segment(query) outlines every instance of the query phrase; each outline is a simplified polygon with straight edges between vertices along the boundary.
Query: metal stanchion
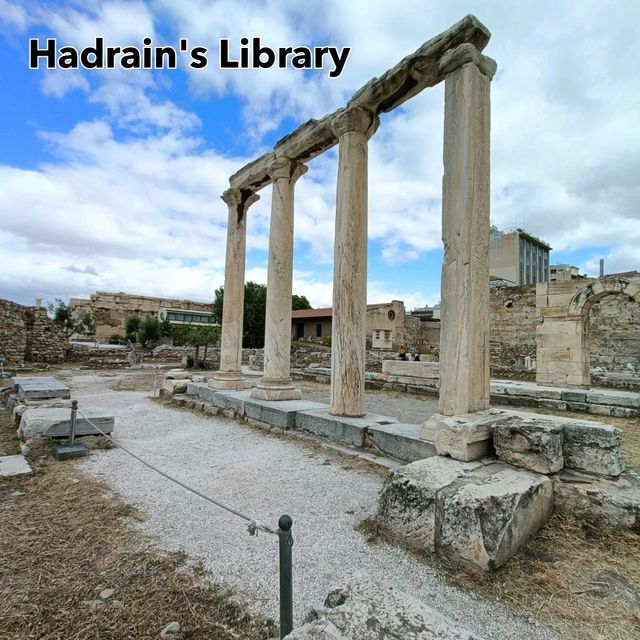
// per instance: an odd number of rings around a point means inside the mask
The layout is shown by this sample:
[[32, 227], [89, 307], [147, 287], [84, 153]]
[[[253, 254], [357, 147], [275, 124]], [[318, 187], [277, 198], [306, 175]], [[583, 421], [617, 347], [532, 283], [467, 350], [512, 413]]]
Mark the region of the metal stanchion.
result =
[[69, 432], [68, 441], [67, 445], [59, 445], [54, 448], [54, 455], [57, 460], [66, 460], [84, 456], [87, 452], [85, 445], [75, 443], [76, 419], [77, 419], [78, 401], [74, 399], [71, 404], [71, 410]]
[[293, 610], [292, 587], [292, 553], [293, 539], [291, 533], [292, 521], [291, 517], [287, 515], [282, 515], [279, 520], [277, 533], [279, 538], [279, 561], [280, 583], [280, 639], [285, 638], [293, 629]]

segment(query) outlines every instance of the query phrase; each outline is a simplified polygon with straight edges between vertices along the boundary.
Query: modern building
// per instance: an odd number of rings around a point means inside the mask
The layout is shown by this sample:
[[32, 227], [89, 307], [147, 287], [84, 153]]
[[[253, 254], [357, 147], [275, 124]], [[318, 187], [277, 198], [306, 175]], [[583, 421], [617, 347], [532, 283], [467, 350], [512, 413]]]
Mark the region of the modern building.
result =
[[550, 266], [550, 273], [549, 282], [565, 282], [585, 277], [579, 274], [579, 268], [568, 264], [558, 264]]
[[215, 325], [217, 320], [212, 312], [194, 311], [186, 309], [174, 308], [169, 309], [161, 307], [158, 313], [158, 318], [163, 321], [166, 320], [171, 324]]
[[490, 273], [494, 278], [508, 281], [517, 285], [532, 284], [549, 281], [549, 254], [552, 248], [543, 241], [519, 228], [509, 232], [501, 231], [495, 227], [491, 227], [490, 244]]

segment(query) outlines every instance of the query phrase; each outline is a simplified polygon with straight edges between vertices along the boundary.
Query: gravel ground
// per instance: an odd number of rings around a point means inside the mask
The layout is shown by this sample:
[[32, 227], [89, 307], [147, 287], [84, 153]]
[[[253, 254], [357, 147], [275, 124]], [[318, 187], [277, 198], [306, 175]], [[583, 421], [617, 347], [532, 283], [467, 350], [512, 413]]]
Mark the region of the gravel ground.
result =
[[[435, 570], [400, 549], [386, 544], [371, 545], [353, 528], [364, 518], [374, 515], [382, 478], [373, 472], [345, 468], [349, 460], [325, 454], [300, 443], [249, 428], [241, 422], [220, 417], [213, 418], [169, 408], [151, 400], [146, 392], [115, 392], [106, 389], [104, 376], [90, 374], [73, 376], [72, 385], [74, 395], [82, 405], [98, 406], [112, 411], [116, 419], [115, 437], [126, 447], [173, 476], [274, 528], [281, 513], [291, 514], [294, 524], [294, 609], [297, 624], [308, 608], [321, 606], [328, 592], [354, 577], [366, 576], [386, 582], [414, 595], [485, 639], [556, 639], [553, 632], [513, 615], [506, 606], [447, 585]], [[200, 559], [212, 573], [212, 578], [246, 594], [259, 610], [278, 619], [278, 572], [277, 537], [265, 533], [250, 538], [242, 520], [202, 500], [141, 465], [120, 449], [96, 452], [80, 463], [82, 470], [111, 484], [125, 500], [138, 506], [148, 515], [142, 530], [156, 536], [162, 548], [185, 551], [193, 560]]]

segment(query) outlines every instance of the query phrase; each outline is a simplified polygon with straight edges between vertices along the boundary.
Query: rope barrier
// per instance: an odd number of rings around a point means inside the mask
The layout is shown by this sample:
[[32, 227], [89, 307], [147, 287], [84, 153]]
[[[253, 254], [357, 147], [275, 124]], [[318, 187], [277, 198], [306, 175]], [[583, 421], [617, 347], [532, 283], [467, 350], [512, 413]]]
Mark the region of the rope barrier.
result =
[[277, 535], [277, 532], [256, 520], [214, 499], [159, 469], [150, 463], [146, 461], [117, 442], [110, 436], [103, 431], [88, 417], [78, 409], [78, 413], [98, 432], [115, 445], [147, 467], [190, 492], [219, 507], [243, 519], [249, 523], [247, 527], [250, 536], [255, 536], [261, 531], [272, 534]]

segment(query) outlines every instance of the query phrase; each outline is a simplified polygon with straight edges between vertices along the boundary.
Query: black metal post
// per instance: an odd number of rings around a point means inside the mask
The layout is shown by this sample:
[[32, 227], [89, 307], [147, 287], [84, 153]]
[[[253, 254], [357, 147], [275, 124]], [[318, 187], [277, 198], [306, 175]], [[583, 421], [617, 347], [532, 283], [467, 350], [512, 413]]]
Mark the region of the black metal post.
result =
[[78, 407], [78, 400], [73, 400], [71, 404], [71, 412], [69, 434], [69, 439], [68, 446], [73, 448], [75, 440], [76, 419]]
[[280, 595], [280, 639], [285, 638], [293, 629], [293, 611], [292, 588], [292, 553], [293, 539], [291, 533], [292, 521], [291, 517], [287, 515], [282, 515], [278, 521], [279, 553]]

